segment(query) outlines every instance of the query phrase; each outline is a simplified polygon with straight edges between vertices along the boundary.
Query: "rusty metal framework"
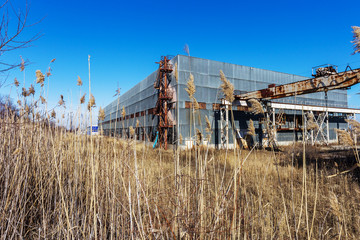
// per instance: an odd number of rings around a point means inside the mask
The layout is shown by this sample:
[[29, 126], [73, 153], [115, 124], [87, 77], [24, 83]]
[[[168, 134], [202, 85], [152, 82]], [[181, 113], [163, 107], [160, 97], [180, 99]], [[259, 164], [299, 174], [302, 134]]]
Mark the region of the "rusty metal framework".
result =
[[268, 88], [238, 95], [234, 95], [236, 100], [244, 100], [253, 99], [266, 100], [282, 98], [292, 96], [305, 94], [317, 92], [322, 92], [330, 90], [341, 89], [348, 88], [360, 82], [360, 69], [356, 69], [344, 72], [332, 75], [313, 78], [287, 84], [276, 86], [271, 86]]
[[157, 127], [158, 135], [158, 140], [160, 147], [164, 146], [164, 149], [167, 149], [167, 141], [168, 129], [172, 127], [169, 120], [168, 113], [171, 106], [170, 100], [172, 99], [171, 93], [168, 88], [171, 80], [171, 76], [170, 75], [173, 70], [170, 62], [171, 58], [167, 56], [162, 56], [161, 59], [157, 64], [159, 64], [159, 67], [156, 80], [154, 83], [154, 88], [158, 90], [158, 98], [156, 103], [155, 110], [154, 114], [158, 116], [158, 129]]
[[305, 112], [303, 117], [304, 121], [304, 133], [305, 133], [304, 137], [306, 141], [311, 143], [312, 146], [316, 143], [324, 144], [328, 144], [330, 140], [329, 137], [328, 113], [328, 111], [320, 113], [316, 116], [313, 111], [308, 111], [306, 112]]
[[[318, 74], [318, 77], [313, 78], [287, 84], [276, 86], [275, 84], [269, 85], [267, 89], [258, 90], [238, 95], [234, 95], [235, 99], [234, 103], [222, 103], [221, 109], [225, 109], [224, 105], [244, 104], [248, 106], [247, 100], [254, 99], [258, 99], [262, 103], [265, 110], [264, 115], [266, 122], [267, 145], [276, 146], [277, 142], [276, 136], [277, 134], [277, 124], [280, 120], [276, 119], [275, 109], [277, 109], [269, 100], [318, 92], [325, 92], [326, 107], [319, 107], [324, 108], [324, 112], [315, 117], [314, 116], [312, 111], [306, 112], [304, 119], [305, 126], [303, 126], [306, 131], [305, 138], [313, 144], [317, 142], [328, 144], [329, 142], [329, 110], [327, 104], [327, 93], [329, 90], [342, 89], [346, 89], [360, 82], [360, 68], [339, 73], [334, 70], [329, 74]], [[224, 139], [228, 139], [228, 131], [222, 131], [221, 141], [224, 146], [228, 142]], [[220, 121], [226, 126], [228, 126], [228, 119], [224, 119], [224, 114], [220, 114]], [[311, 120], [317, 126], [311, 129], [307, 129], [307, 123]]]

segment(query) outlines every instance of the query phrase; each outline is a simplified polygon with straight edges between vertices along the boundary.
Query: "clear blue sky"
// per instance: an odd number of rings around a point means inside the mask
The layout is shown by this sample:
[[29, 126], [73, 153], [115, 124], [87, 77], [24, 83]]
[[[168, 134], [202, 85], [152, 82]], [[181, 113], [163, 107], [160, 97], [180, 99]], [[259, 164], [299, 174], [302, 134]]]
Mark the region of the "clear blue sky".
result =
[[[184, 54], [183, 47], [188, 44], [192, 56], [289, 73], [310, 76], [312, 67], [326, 63], [337, 64], [342, 71], [349, 62], [354, 69], [360, 67], [360, 54], [352, 56], [352, 31], [351, 26], [360, 24], [360, 1], [215, 1], [67, 1], [42, 1], [28, 0], [30, 5], [29, 20], [33, 22], [44, 18], [40, 23], [26, 30], [22, 37], [25, 39], [38, 31], [44, 35], [29, 48], [18, 50], [1, 56], [2, 61], [17, 62], [20, 55], [32, 62], [26, 69], [26, 77], [28, 84], [35, 79], [35, 71], [39, 69], [46, 72], [49, 61], [55, 57], [50, 87], [49, 105], [55, 105], [59, 99], [59, 95], [63, 93], [69, 109], [71, 98], [76, 106], [79, 92], [76, 82], [78, 74], [85, 83], [82, 89], [87, 91], [88, 73], [87, 56], [91, 54], [91, 70], [92, 90], [96, 99], [97, 106], [105, 106], [112, 101], [118, 83], [123, 93], [157, 69], [155, 62], [163, 55]], [[360, 85], [349, 90], [349, 107], [359, 107], [360, 95], [354, 94], [360, 91]], [[8, 82], [12, 82], [15, 76], [21, 81], [23, 77], [19, 70], [13, 70], [8, 77]], [[24, 9], [25, 0], [13, 1], [14, 6]], [[8, 94], [10, 89], [2, 87], [0, 94]]]

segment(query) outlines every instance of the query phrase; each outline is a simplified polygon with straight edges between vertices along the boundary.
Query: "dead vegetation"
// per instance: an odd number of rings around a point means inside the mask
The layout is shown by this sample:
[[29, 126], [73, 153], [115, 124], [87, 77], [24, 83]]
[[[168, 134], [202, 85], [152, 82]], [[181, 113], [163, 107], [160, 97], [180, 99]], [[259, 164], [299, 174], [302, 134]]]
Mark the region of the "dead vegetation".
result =
[[[278, 164], [279, 156], [273, 152], [257, 151], [230, 152], [209, 150], [205, 147], [199, 147], [197, 151], [172, 151], [153, 150], [131, 140], [120, 140], [104, 137], [92, 137], [92, 143], [90, 137], [65, 132], [64, 128], [52, 131], [37, 124], [26, 124], [18, 129], [2, 126], [1, 131], [0, 200], [0, 234], [3, 239], [20, 238], [35, 239], [52, 238], [85, 238], [114, 239], [125, 238], [196, 239], [201, 237], [206, 239], [251, 238], [300, 238], [330, 239], [344, 237], [355, 240], [359, 235], [359, 215], [360, 207], [358, 200], [360, 189], [348, 174], [327, 180], [327, 170], [314, 167], [304, 169], [290, 165], [282, 166]], [[196, 153], [198, 161], [198, 173], [194, 162]]]
[[[154, 150], [135, 140], [83, 135], [76, 131], [70, 132], [53, 124], [49, 115], [53, 110], [41, 114], [42, 121], [35, 121], [32, 117], [36, 112], [34, 107], [25, 112], [25, 103], [16, 114], [12, 111], [3, 111], [0, 120], [0, 235], [2, 239], [195, 239], [332, 239], [358, 239], [360, 235], [360, 205], [358, 201], [360, 194], [359, 182], [352, 178], [352, 172], [327, 179], [334, 169], [324, 168], [315, 160], [311, 163], [305, 160], [317, 150], [301, 144], [285, 153], [257, 150], [212, 150], [200, 144], [192, 150], [185, 151], [180, 149], [170, 151]], [[190, 77], [188, 88], [190, 98], [196, 91], [192, 86], [194, 79]], [[212, 131], [208, 120], [206, 124], [207, 134]], [[90, 109], [95, 103], [95, 99], [90, 98]], [[125, 108], [119, 105], [122, 114], [126, 115]], [[53, 121], [57, 120], [57, 114], [53, 114]], [[134, 127], [130, 135], [137, 134]], [[251, 126], [248, 133], [254, 133]]]

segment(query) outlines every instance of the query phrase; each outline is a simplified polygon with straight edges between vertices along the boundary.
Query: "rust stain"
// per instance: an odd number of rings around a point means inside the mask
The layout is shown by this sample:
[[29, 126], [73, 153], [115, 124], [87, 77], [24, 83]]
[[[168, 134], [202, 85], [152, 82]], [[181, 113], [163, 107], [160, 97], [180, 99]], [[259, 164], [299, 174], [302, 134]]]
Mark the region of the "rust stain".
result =
[[[206, 103], [204, 102], [198, 102], [199, 108], [200, 109], [201, 109], [205, 110], [206, 108]], [[185, 108], [190, 109], [188, 108], [192, 108], [192, 102], [188, 101], [186, 101], [185, 104]]]
[[266, 98], [271, 97], [274, 93], [271, 89], [267, 88], [265, 89], [259, 90], [261, 95], [261, 98]]
[[243, 106], [237, 106], [237, 110], [240, 111], [248, 112], [249, 111], [249, 107]]
[[213, 110], [219, 110], [220, 108], [220, 104], [214, 103], [213, 104]]

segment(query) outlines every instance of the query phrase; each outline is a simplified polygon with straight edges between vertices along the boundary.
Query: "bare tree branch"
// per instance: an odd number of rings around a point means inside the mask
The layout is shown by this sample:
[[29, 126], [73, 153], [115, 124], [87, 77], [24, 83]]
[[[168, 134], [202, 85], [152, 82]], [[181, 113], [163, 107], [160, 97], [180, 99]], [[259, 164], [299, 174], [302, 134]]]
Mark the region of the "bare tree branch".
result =
[[11, 0], [6, 0], [0, 7], [0, 73], [3, 73], [20, 66], [21, 63], [12, 64], [3, 59], [3, 55], [8, 52], [23, 48], [30, 47], [31, 43], [35, 41], [41, 37], [40, 33], [36, 33], [29, 38], [23, 39], [24, 31], [28, 28], [33, 26], [39, 22], [28, 24], [29, 12], [30, 9], [27, 3], [24, 10], [18, 10], [13, 5]]

